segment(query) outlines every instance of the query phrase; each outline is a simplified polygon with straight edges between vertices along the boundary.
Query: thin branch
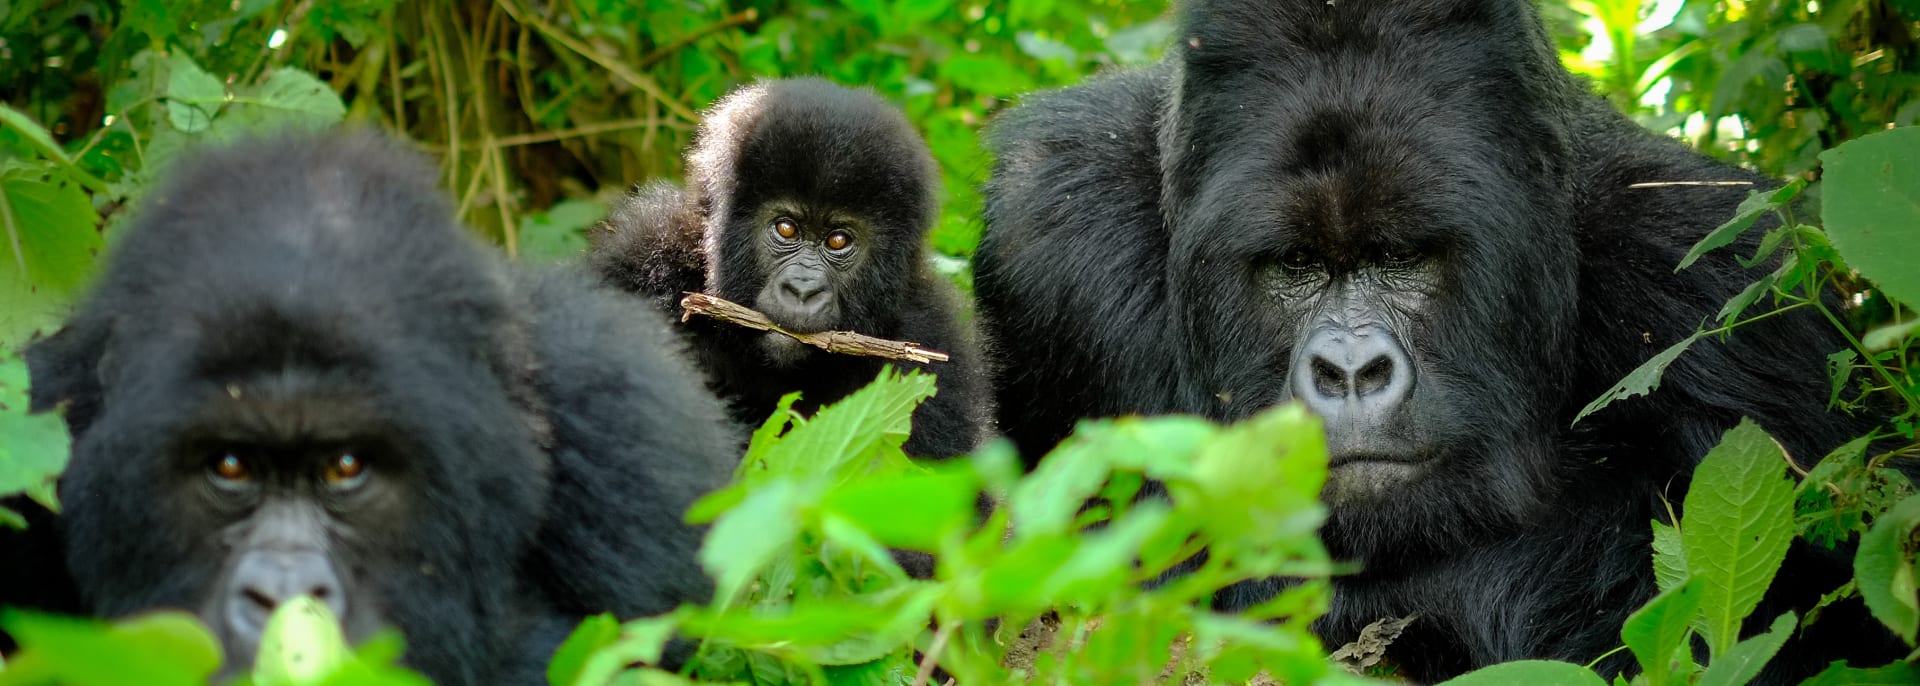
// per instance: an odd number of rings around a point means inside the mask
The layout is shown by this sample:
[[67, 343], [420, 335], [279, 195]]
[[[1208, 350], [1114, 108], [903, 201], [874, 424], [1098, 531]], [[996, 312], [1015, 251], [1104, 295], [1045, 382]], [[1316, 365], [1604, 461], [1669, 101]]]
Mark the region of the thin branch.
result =
[[925, 686], [929, 683], [939, 656], [961, 622], [947, 622], [941, 625], [924, 655], [914, 682], [912, 686]]
[[699, 116], [686, 105], [671, 97], [651, 78], [616, 60], [608, 58], [573, 36], [526, 10], [513, 0], [501, 0], [500, 6], [515, 20], [534, 29], [548, 38], [608, 71], [612, 75], [645, 93], [688, 121], [699, 121]]
[[1629, 184], [1628, 189], [1646, 189], [1670, 187], [1749, 187], [1754, 186], [1753, 182], [1747, 181], [1674, 181], [1670, 182], [1648, 182]]
[[650, 52], [639, 60], [637, 66], [638, 70], [645, 70], [674, 53], [712, 34], [731, 28], [751, 23], [758, 19], [758, 11], [754, 7], [728, 16], [716, 23], [690, 33], [681, 37]]
[[798, 333], [784, 330], [765, 315], [749, 308], [711, 295], [699, 293], [687, 293], [681, 304], [685, 311], [682, 317], [682, 322], [697, 314], [749, 328], [782, 334], [803, 343], [834, 353], [902, 360], [921, 363], [948, 362], [951, 358], [945, 353], [922, 348], [917, 343], [886, 340], [846, 331], [831, 331], [815, 333]]

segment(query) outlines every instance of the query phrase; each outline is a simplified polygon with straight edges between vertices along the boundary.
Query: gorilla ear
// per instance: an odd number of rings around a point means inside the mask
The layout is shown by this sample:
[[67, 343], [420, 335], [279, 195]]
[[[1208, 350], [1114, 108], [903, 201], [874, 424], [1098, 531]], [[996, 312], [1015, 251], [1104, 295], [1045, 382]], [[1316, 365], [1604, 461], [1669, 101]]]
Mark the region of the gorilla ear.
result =
[[74, 318], [63, 328], [52, 335], [34, 342], [24, 352], [30, 376], [30, 410], [35, 413], [48, 411], [64, 403], [68, 405], [67, 420], [71, 430], [77, 433], [98, 406], [102, 393], [100, 370], [112, 328], [107, 320], [84, 316]]

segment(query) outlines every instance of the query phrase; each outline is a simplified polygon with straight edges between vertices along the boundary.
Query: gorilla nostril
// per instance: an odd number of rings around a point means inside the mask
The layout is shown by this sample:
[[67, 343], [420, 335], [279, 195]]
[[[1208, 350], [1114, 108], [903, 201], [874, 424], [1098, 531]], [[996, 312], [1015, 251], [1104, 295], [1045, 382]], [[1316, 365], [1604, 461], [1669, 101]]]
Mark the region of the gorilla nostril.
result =
[[1393, 380], [1394, 366], [1393, 360], [1386, 356], [1382, 356], [1374, 359], [1355, 374], [1354, 381], [1355, 393], [1359, 396], [1366, 396], [1388, 387]]
[[270, 594], [255, 588], [249, 587], [242, 590], [245, 599], [258, 609], [269, 612], [278, 605], [278, 600]]
[[1336, 398], [1345, 396], [1348, 386], [1346, 372], [1337, 365], [1322, 357], [1315, 356], [1310, 362], [1314, 389], [1318, 392], [1321, 397]]

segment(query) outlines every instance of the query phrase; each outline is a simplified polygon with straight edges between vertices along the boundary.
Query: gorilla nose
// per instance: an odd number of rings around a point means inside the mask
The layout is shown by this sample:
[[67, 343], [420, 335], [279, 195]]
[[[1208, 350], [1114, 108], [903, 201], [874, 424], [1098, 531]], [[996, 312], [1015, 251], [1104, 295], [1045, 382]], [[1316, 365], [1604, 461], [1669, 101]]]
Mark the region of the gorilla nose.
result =
[[325, 604], [339, 617], [345, 617], [346, 600], [343, 588], [328, 557], [319, 551], [283, 551], [257, 550], [246, 553], [236, 566], [230, 588], [228, 621], [234, 634], [251, 642], [257, 640], [272, 612], [282, 603], [303, 595], [309, 595]]
[[826, 279], [822, 275], [809, 273], [800, 275], [791, 276], [781, 281], [779, 292], [795, 311], [809, 311], [818, 307], [823, 303], [827, 287]]
[[1330, 423], [1358, 422], [1372, 426], [1384, 424], [1385, 416], [1406, 400], [1413, 387], [1413, 370], [1405, 352], [1392, 335], [1382, 330], [1358, 331], [1330, 328], [1316, 332], [1310, 337], [1292, 373], [1295, 394]]

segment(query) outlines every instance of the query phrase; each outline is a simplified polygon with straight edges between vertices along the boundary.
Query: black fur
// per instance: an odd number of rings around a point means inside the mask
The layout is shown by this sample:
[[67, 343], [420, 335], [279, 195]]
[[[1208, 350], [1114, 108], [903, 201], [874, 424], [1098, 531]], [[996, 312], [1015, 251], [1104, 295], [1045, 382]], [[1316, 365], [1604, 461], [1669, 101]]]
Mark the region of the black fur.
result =
[[[1628, 188], [1633, 182], [1729, 180], [1778, 183], [1705, 157], [1627, 120], [1562, 68], [1531, 4], [1523, 0], [1425, 0], [1400, 2], [1199, 0], [1185, 4], [1175, 50], [1157, 67], [1107, 74], [1075, 87], [1032, 96], [997, 120], [989, 136], [999, 162], [987, 191], [987, 227], [975, 268], [982, 327], [1010, 356], [997, 380], [1001, 428], [1035, 461], [1082, 417], [1187, 411], [1229, 421], [1294, 397], [1291, 372], [1308, 301], [1263, 292], [1262, 271], [1295, 247], [1337, 269], [1369, 264], [1381, 246], [1413, 247], [1422, 257], [1410, 271], [1435, 287], [1386, 312], [1419, 375], [1408, 404], [1431, 468], [1379, 498], [1336, 503], [1324, 535], [1335, 554], [1364, 561], [1365, 572], [1338, 580], [1332, 610], [1315, 629], [1337, 646], [1378, 618], [1421, 616], [1387, 652], [1414, 680], [1439, 680], [1477, 666], [1525, 657], [1591, 661], [1616, 646], [1623, 617], [1652, 595], [1649, 521], [1666, 518], [1662, 496], [1679, 503], [1692, 467], [1742, 415], [1756, 418], [1804, 466], [1872, 424], [1825, 412], [1824, 357], [1846, 343], [1817, 316], [1783, 316], [1695, 346], [1670, 369], [1656, 395], [1624, 402], [1569, 429], [1575, 412], [1644, 360], [1686, 336], [1759, 275], [1733, 262], [1766, 227], [1675, 275], [1681, 255], [1746, 197], [1743, 188]], [[1765, 678], [1777, 683], [1841, 657], [1882, 654], [1886, 637], [1852, 607], [1846, 620], [1827, 615], [1806, 639], [1790, 645]], [[1792, 562], [1761, 622], [1845, 580], [1843, 567]], [[1275, 584], [1252, 584], [1217, 600], [1241, 608], [1273, 591]], [[1605, 664], [1616, 671], [1631, 662], [1623, 652]]]
[[[29, 563], [69, 569], [81, 603], [79, 610], [109, 618], [161, 607], [198, 611], [224, 640], [221, 618], [208, 609], [223, 580], [235, 522], [255, 515], [214, 505], [201, 440], [233, 441], [214, 427], [236, 427], [271, 445], [321, 444], [335, 431], [377, 431], [394, 449], [368, 456], [379, 496], [328, 502], [328, 553], [345, 581], [345, 625], [355, 639], [383, 623], [403, 630], [407, 663], [442, 684], [544, 683], [543, 669], [560, 639], [587, 613], [645, 616], [709, 598], [712, 587], [694, 559], [702, 533], [681, 519], [693, 499], [725, 482], [735, 457], [717, 400], [704, 391], [661, 317], [575, 275], [515, 269], [467, 236], [434, 184], [432, 166], [378, 137], [336, 134], [255, 141], [204, 154], [173, 169], [117, 247], [95, 292], [63, 330], [28, 350], [36, 410], [63, 405], [75, 439], [72, 461], [59, 487], [65, 515], [28, 532], [63, 537], [66, 556]], [[33, 589], [8, 589], [0, 601], [34, 605]]]
[[662, 183], [641, 187], [621, 200], [597, 232], [591, 263], [610, 283], [654, 301], [663, 311], [677, 315], [682, 293], [702, 291], [767, 312], [763, 293], [779, 267], [761, 244], [776, 216], [794, 216], [803, 226], [845, 220], [859, 226], [866, 253], [832, 289], [840, 301], [836, 318], [792, 327], [801, 330], [847, 330], [886, 339], [907, 341], [950, 354], [951, 362], [923, 365], [821, 352], [780, 337], [698, 317], [682, 325], [718, 393], [732, 402], [735, 420], [752, 427], [765, 421], [782, 394], [801, 391], [800, 411], [809, 413], [871, 382], [885, 363], [921, 368], [938, 375], [938, 395], [917, 409], [906, 451], [917, 457], [945, 458], [970, 452], [982, 439], [989, 413], [984, 367], [952, 286], [930, 271], [924, 260], [926, 234], [937, 217], [938, 171], [924, 143], [900, 113], [870, 92], [845, 88], [816, 78], [755, 83], [729, 96], [710, 111], [688, 159], [690, 192]]

